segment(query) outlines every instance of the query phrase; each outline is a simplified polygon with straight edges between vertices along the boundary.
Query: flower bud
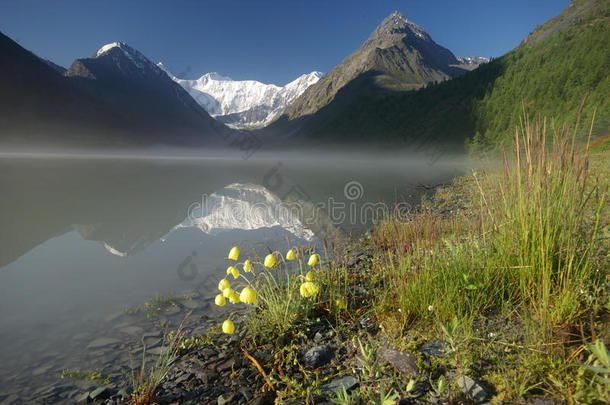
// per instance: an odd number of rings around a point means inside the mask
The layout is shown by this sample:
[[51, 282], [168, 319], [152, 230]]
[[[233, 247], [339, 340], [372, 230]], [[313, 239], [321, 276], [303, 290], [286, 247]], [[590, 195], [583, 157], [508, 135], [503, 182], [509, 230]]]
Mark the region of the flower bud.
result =
[[243, 268], [244, 272], [252, 272], [253, 268], [253, 265], [250, 259], [246, 259], [243, 265]]
[[231, 304], [235, 304], [240, 302], [240, 297], [238, 293], [237, 295], [237, 292], [233, 290], [231, 290], [228, 297], [229, 301]]
[[256, 303], [257, 297], [257, 295], [254, 289], [250, 287], [245, 287], [241, 292], [239, 296], [241, 302], [248, 304]]
[[296, 254], [294, 250], [295, 249], [289, 249], [286, 254], [286, 259], [291, 261], [296, 259]]
[[231, 287], [231, 283], [227, 280], [225, 279], [221, 279], [218, 285], [218, 289], [221, 291], [225, 290], [226, 289]]
[[314, 296], [318, 293], [320, 289], [318, 285], [312, 282], [308, 281], [307, 281], [300, 285], [300, 295], [306, 298]]
[[320, 259], [320, 256], [317, 254], [312, 254], [309, 258], [308, 262], [308, 266], [312, 266], [311, 267], [315, 266], [319, 263]]
[[234, 266], [229, 266], [226, 271], [227, 275], [232, 275], [234, 279], [237, 279], [239, 277], [240, 273], [238, 269]]
[[239, 247], [235, 246], [233, 247], [232, 247], [228, 255], [228, 259], [233, 260], [238, 260], [240, 253]]
[[226, 334], [233, 334], [235, 330], [235, 326], [233, 322], [230, 320], [225, 320], [222, 325], [222, 332]]
[[271, 268], [275, 266], [276, 264], [276, 259], [274, 255], [273, 254], [269, 254], [265, 257], [264, 262], [264, 266], [268, 268]]
[[226, 303], [226, 298], [221, 294], [217, 294], [215, 298], [215, 304], [218, 306], [224, 306]]

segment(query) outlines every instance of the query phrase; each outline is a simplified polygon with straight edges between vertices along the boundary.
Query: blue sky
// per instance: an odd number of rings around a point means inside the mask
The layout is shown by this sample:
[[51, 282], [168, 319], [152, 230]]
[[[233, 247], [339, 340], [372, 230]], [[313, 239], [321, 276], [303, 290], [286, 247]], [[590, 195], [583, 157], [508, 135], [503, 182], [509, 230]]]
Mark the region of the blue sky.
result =
[[24, 47], [63, 66], [68, 66], [76, 58], [89, 56], [105, 43], [123, 41], [141, 51], [152, 61], [161, 61], [178, 76], [190, 78], [212, 71], [237, 79], [252, 79], [282, 85], [301, 74], [316, 70], [327, 72], [361, 44], [384, 17], [394, 10], [398, 10], [411, 20], [425, 27], [435, 41], [461, 56], [498, 56], [517, 46], [522, 39], [538, 25], [557, 14], [568, 5], [569, 0], [441, 0], [213, 0], [104, 0], [0, 0], [0, 31], [16, 40]]

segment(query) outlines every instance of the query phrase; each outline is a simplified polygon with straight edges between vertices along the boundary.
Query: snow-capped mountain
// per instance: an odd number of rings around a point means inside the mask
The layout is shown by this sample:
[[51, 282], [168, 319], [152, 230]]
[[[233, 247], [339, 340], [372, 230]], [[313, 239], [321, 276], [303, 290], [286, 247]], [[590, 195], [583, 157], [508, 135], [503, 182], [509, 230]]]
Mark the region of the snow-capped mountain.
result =
[[324, 75], [320, 72], [315, 71], [301, 76], [282, 87], [253, 80], [234, 80], [216, 73], [207, 73], [195, 80], [187, 80], [176, 77], [165, 68], [161, 62], [156, 65], [166, 71], [171, 78], [180, 85], [212, 116], [232, 127], [242, 129], [263, 127], [281, 115], [286, 108], [310, 86], [317, 82]]
[[135, 121], [135, 126], [153, 142], [166, 143], [166, 139], [170, 137], [172, 143], [189, 143], [193, 141], [210, 144], [216, 142], [216, 135], [230, 131], [227, 127], [216, 121], [179, 85], [168, 76], [166, 72], [137, 50], [122, 42], [112, 42], [101, 47], [90, 58], [76, 59], [64, 74], [72, 83], [108, 104], [118, 108], [127, 117]]
[[487, 63], [491, 60], [489, 58], [477, 56], [469, 57], [456, 56], [456, 58], [460, 63], [462, 65], [471, 65], [478, 66], [485, 63]]

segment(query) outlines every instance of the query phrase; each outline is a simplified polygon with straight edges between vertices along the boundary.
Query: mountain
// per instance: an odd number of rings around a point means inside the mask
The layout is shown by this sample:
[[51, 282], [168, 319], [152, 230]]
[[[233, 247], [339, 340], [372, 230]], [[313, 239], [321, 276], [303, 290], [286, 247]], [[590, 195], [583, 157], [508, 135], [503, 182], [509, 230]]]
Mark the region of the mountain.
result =
[[166, 71], [174, 81], [182, 86], [206, 111], [218, 120], [234, 128], [261, 128], [281, 115], [287, 107], [309, 87], [319, 80], [324, 74], [315, 71], [301, 76], [282, 87], [251, 80], [238, 81], [215, 73], [208, 73], [195, 80], [187, 80], [175, 77], [160, 62], [158, 66]]
[[[466, 143], [475, 148], [494, 147], [510, 138], [522, 115], [547, 117], [554, 126], [580, 122], [580, 133], [585, 134], [594, 116], [593, 135], [602, 135], [610, 131], [610, 24], [610, 0], [574, 0], [560, 15], [543, 24], [528, 36], [518, 48], [452, 80], [431, 83], [416, 90], [397, 90], [383, 93], [362, 91], [362, 78], [346, 80], [349, 74], [338, 77], [334, 71], [305, 92], [287, 111], [285, 115], [266, 129], [267, 135], [299, 134], [302, 141], [326, 141], [343, 145], [363, 143], [392, 144], [429, 154], [440, 155], [449, 150], [454, 151], [465, 148]], [[417, 29], [408, 34], [409, 24], [396, 16], [390, 16], [405, 33], [406, 42], [417, 36]], [[352, 55], [340, 65], [340, 71], [346, 70], [341, 66], [355, 57]], [[450, 58], [447, 53], [440, 52], [446, 58]], [[388, 27], [387, 18], [382, 25]]]
[[116, 109], [73, 85], [63, 75], [60, 67], [40, 58], [22, 47], [10, 38], [0, 33], [0, 117], [0, 140], [3, 144], [20, 145], [35, 143], [49, 145], [55, 145], [59, 143], [84, 144], [99, 144], [119, 141], [131, 127], [129, 119]]
[[[349, 97], [354, 97], [363, 93], [374, 93], [383, 90], [396, 91], [417, 89], [431, 82], [443, 81], [462, 74], [466, 71], [452, 52], [434, 42], [425, 29], [411, 21], [398, 12], [394, 12], [382, 21], [360, 48], [350, 55], [318, 82], [306, 90], [286, 111], [285, 116], [286, 120], [292, 120], [315, 113], [335, 99], [338, 92], [350, 83], [353, 94]], [[356, 90], [354, 83], [359, 83]]]
[[481, 65], [485, 63], [487, 63], [491, 60], [489, 58], [477, 56], [469, 57], [456, 56], [456, 58], [460, 64], [460, 66], [466, 69], [471, 70], [475, 69]]
[[163, 143], [182, 144], [198, 143], [203, 144], [216, 142], [215, 138], [229, 132], [228, 128], [215, 120], [181, 87], [177, 84], [160, 68], [146, 58], [143, 54], [123, 42], [115, 42], [102, 46], [91, 58], [77, 59], [64, 74], [72, 83], [91, 95], [117, 108], [125, 114], [140, 123], [140, 136], [145, 136], [148, 141], [155, 141]]

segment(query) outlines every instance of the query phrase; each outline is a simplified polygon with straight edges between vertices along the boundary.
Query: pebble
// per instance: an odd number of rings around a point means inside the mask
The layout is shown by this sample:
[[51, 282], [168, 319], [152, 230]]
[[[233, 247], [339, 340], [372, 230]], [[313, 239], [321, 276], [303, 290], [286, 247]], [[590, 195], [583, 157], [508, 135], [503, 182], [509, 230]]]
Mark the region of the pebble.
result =
[[483, 402], [489, 398], [489, 394], [485, 390], [484, 388], [477, 383], [471, 378], [467, 376], [460, 376], [457, 380], [457, 384], [463, 393], [469, 396], [478, 402]]
[[379, 348], [378, 355], [380, 359], [390, 364], [403, 374], [408, 375], [415, 375], [419, 373], [419, 368], [417, 365], [417, 360], [415, 356], [409, 353], [400, 351], [393, 347], [388, 345], [385, 345]]
[[328, 345], [321, 345], [312, 348], [307, 351], [304, 356], [304, 363], [305, 367], [310, 368], [317, 368], [327, 364], [331, 361], [334, 355], [334, 351], [332, 347]]
[[319, 387], [321, 393], [328, 394], [345, 390], [345, 391], [349, 391], [356, 386], [360, 382], [355, 377], [351, 376], [345, 376], [340, 378], [335, 379], [330, 382]]

